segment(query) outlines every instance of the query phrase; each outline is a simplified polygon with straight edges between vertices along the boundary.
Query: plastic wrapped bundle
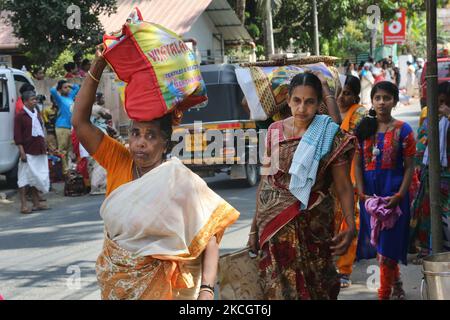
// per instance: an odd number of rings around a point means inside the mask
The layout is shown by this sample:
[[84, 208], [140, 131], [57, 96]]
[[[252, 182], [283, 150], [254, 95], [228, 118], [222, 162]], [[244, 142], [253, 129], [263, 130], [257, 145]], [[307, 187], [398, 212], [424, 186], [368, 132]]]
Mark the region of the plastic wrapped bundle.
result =
[[137, 7], [122, 28], [121, 32], [114, 35], [104, 35], [103, 42], [105, 47], [103, 55], [120, 80], [126, 84], [125, 91], [125, 110], [130, 119], [141, 121], [148, 121], [162, 116], [177, 109], [182, 111], [199, 104], [203, 103], [207, 100], [206, 87], [202, 78], [196, 56], [178, 35], [159, 25], [143, 21], [142, 17]]
[[[247, 101], [250, 111], [250, 119], [263, 121], [277, 114], [286, 104], [286, 98], [290, 82], [293, 77], [298, 74], [310, 71], [317, 71], [322, 73], [325, 77], [333, 93], [338, 92], [341, 88], [338, 70], [321, 62], [307, 65], [287, 65], [279, 66], [268, 63], [260, 66], [256, 65], [247, 66], [236, 69], [236, 76]], [[321, 113], [325, 112], [325, 108], [321, 108]]]

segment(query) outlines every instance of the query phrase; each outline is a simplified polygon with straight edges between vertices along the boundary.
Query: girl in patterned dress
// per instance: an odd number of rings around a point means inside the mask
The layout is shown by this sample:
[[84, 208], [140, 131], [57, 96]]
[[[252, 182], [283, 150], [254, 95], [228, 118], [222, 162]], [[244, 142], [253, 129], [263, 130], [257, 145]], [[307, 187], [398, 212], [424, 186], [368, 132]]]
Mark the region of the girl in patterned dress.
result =
[[[413, 160], [415, 153], [415, 141], [411, 127], [406, 123], [392, 117], [391, 112], [399, 100], [399, 91], [397, 86], [391, 82], [383, 81], [375, 85], [371, 93], [373, 107], [366, 118], [362, 120], [356, 131], [358, 145], [355, 160], [357, 164], [355, 169], [357, 188], [360, 201], [360, 230], [357, 249], [357, 259], [370, 259], [378, 257], [380, 268], [380, 286], [378, 294], [380, 300], [393, 298], [404, 299], [405, 295], [401, 281], [398, 262], [407, 263], [408, 234], [410, 219], [410, 196], [409, 191], [414, 169]], [[365, 202], [373, 196], [386, 197], [388, 202], [385, 208], [390, 209], [400, 208], [402, 214], [398, 218], [393, 227], [381, 230], [375, 248], [371, 243], [371, 217], [365, 207]]]

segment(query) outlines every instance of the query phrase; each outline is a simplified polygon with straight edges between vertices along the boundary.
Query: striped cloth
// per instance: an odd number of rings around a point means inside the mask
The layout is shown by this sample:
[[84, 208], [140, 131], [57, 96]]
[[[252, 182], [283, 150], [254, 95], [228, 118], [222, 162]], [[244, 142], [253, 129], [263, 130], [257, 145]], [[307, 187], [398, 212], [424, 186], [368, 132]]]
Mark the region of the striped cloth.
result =
[[331, 117], [324, 115], [316, 115], [314, 119], [311, 123], [308, 129], [303, 136], [295, 152], [289, 172], [291, 175], [291, 179], [289, 189], [294, 196], [300, 201], [300, 209], [303, 210], [307, 208], [308, 203], [312, 187], [315, 183], [320, 160], [330, 152], [333, 140], [339, 129], [338, 125], [332, 121]]

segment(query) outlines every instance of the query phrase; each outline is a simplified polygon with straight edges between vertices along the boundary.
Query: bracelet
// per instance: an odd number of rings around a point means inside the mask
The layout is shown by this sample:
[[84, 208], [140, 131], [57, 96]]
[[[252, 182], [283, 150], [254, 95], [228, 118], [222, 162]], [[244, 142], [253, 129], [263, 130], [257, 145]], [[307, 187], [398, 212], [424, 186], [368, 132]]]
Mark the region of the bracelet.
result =
[[90, 70], [88, 70], [88, 74], [92, 79], [98, 83], [101, 81], [99, 80], [93, 76]]
[[324, 100], [325, 100], [331, 97], [332, 98], [334, 99], [335, 98], [334, 95], [330, 94], [330, 95], [325, 96]]
[[251, 232], [250, 231], [249, 235], [257, 234], [257, 232], [255, 231]]
[[200, 289], [207, 289], [212, 291], [213, 293], [214, 291], [214, 287], [207, 284], [202, 284], [200, 287]]
[[199, 292], [209, 292], [213, 297], [214, 295], [214, 291], [213, 291], [209, 289], [203, 288], [202, 290], [201, 288]]

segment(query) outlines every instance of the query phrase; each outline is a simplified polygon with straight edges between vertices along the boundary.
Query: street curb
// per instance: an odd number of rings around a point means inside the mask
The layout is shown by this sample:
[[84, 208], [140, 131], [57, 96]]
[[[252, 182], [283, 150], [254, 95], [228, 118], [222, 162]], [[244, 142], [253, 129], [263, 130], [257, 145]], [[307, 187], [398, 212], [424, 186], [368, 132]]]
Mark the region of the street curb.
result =
[[6, 199], [10, 199], [12, 197], [16, 194], [17, 194], [17, 189], [12, 189], [10, 190], [1, 190], [0, 193], [0, 198], [3, 198], [2, 194], [3, 195], [7, 196], [6, 197]]

